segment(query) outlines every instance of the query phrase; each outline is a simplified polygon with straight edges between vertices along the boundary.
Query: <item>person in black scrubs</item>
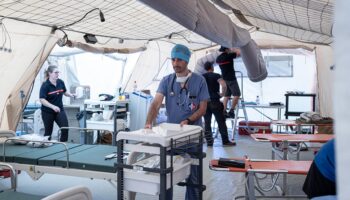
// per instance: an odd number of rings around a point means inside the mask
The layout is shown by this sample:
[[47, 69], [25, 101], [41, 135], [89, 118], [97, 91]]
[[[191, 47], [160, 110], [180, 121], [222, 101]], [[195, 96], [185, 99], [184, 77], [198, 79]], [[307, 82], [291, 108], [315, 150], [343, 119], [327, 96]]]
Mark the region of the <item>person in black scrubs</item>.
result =
[[[213, 142], [211, 123], [212, 115], [213, 113], [218, 124], [220, 135], [221, 133], [222, 144], [225, 146], [232, 146], [236, 144], [234, 141], [230, 142], [228, 135], [225, 116], [224, 115], [224, 106], [220, 99], [226, 93], [227, 87], [225, 82], [220, 74], [214, 73], [213, 63], [209, 62], [204, 63], [204, 67], [207, 73], [203, 74], [204, 77], [208, 86], [209, 94], [210, 96], [210, 100], [207, 104], [206, 114], [204, 115], [205, 123], [205, 135], [207, 142], [207, 146], [213, 146]], [[220, 93], [220, 85], [223, 91]]]
[[[49, 136], [49, 140], [51, 140], [52, 131], [53, 131], [54, 122], [56, 122], [59, 127], [68, 127], [68, 120], [66, 114], [64, 110], [62, 99], [63, 95], [68, 97], [72, 97], [76, 96], [66, 91], [65, 82], [58, 78], [60, 73], [57, 66], [50, 65], [45, 72], [45, 76], [46, 80], [42, 85], [40, 89], [40, 101], [42, 105], [41, 109], [43, 124], [44, 122], [45, 132], [44, 136]], [[66, 129], [61, 131], [60, 141], [65, 143], [68, 139], [68, 130]]]

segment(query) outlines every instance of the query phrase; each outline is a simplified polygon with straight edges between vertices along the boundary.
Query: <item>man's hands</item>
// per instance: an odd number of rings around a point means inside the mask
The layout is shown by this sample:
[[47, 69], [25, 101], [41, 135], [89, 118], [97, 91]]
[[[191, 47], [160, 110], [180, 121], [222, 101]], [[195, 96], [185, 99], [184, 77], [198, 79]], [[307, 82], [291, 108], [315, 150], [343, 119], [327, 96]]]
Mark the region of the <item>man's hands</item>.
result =
[[151, 129], [152, 128], [152, 124], [145, 124], [144, 128], [147, 129]]
[[181, 120], [180, 126], [182, 127], [184, 125], [188, 125], [189, 121], [187, 119], [182, 121]]
[[236, 56], [239, 57], [240, 57], [241, 53], [240, 49], [238, 48], [231, 48], [230, 51], [236, 53]]

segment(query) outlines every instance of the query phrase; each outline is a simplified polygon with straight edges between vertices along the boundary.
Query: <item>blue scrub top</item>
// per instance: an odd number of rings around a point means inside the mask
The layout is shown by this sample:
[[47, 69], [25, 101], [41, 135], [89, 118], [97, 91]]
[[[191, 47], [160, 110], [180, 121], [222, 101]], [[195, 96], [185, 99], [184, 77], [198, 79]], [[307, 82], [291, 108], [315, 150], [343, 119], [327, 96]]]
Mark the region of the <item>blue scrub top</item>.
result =
[[[181, 89], [181, 84], [176, 81], [176, 77], [175, 72], [163, 78], [159, 85], [157, 92], [163, 94], [165, 97], [165, 101], [168, 119], [167, 118], [167, 122], [172, 123], [179, 123], [189, 117], [198, 110], [201, 101], [206, 101], [210, 99], [206, 82], [203, 76], [202, 76], [193, 72], [187, 83], [187, 89]], [[201, 118], [194, 122], [194, 125], [202, 126]]]
[[317, 167], [322, 175], [329, 180], [333, 182], [336, 182], [336, 175], [335, 168], [336, 170], [335, 156], [335, 152], [334, 139], [333, 139], [324, 144], [320, 150], [316, 155], [314, 161]]

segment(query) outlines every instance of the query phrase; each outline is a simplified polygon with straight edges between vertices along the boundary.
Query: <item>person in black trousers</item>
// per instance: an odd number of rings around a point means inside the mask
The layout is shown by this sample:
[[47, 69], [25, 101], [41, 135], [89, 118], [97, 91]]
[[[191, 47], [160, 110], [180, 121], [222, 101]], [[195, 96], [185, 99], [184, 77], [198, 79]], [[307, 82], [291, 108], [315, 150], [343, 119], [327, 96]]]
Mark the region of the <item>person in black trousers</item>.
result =
[[[63, 95], [70, 97], [74, 97], [74, 95], [67, 92], [64, 82], [59, 77], [59, 71], [57, 66], [50, 65], [45, 72], [45, 76], [46, 80], [42, 85], [40, 89], [40, 101], [42, 105], [41, 108], [42, 118], [45, 128], [45, 132], [44, 136], [49, 136], [50, 141], [53, 129], [54, 122], [56, 122], [59, 127], [68, 127], [68, 120], [66, 114], [64, 110], [62, 99]], [[64, 129], [61, 133], [60, 141], [65, 143], [68, 139], [68, 130]]]
[[[220, 74], [214, 73], [213, 63], [209, 62], [204, 63], [204, 67], [207, 72], [203, 75], [206, 80], [208, 87], [210, 97], [210, 101], [208, 102], [207, 107], [206, 114], [204, 115], [205, 123], [205, 135], [207, 142], [207, 146], [213, 146], [213, 141], [211, 125], [212, 114], [214, 114], [216, 121], [217, 121], [223, 145], [228, 146], [232, 146], [236, 144], [235, 141], [231, 142], [228, 137], [228, 133], [226, 124], [226, 120], [224, 114], [224, 106], [220, 99], [225, 93], [227, 89], [226, 83], [222, 78]], [[221, 94], [220, 91], [220, 85], [221, 87]]]
[[[240, 50], [238, 49], [233, 48], [229, 48], [221, 46], [222, 47], [218, 50], [222, 53], [217, 57], [216, 62], [219, 66], [220, 67], [222, 76], [227, 86], [227, 90], [223, 100], [224, 108], [224, 114], [225, 114], [227, 118], [235, 118], [235, 107], [237, 106], [239, 99], [241, 95], [240, 89], [237, 80], [235, 73], [234, 64], [233, 58], [234, 59], [240, 56]], [[230, 111], [226, 114], [227, 104], [231, 95], [233, 96]]]

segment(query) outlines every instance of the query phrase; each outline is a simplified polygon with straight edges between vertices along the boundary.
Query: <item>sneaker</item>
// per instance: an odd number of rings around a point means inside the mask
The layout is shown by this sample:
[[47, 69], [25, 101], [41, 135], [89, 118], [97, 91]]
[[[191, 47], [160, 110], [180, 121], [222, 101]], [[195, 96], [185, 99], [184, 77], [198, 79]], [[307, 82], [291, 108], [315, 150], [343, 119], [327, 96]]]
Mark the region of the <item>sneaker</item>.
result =
[[235, 118], [235, 114], [234, 110], [230, 110], [228, 114], [229, 117], [231, 118]]
[[228, 114], [225, 110], [224, 112], [224, 115], [225, 119], [230, 118], [229, 112]]
[[229, 141], [224, 143], [223, 142], [223, 146], [235, 146], [236, 144], [236, 142], [234, 141]]

